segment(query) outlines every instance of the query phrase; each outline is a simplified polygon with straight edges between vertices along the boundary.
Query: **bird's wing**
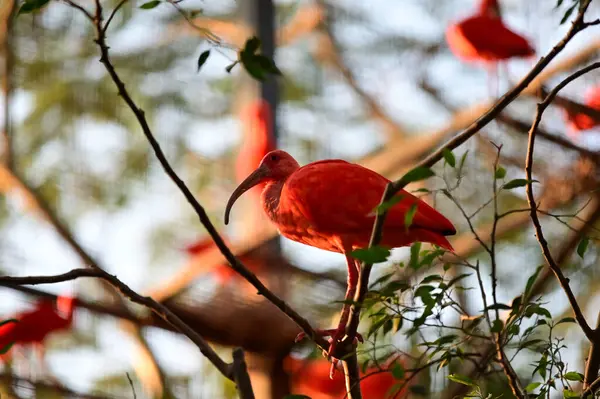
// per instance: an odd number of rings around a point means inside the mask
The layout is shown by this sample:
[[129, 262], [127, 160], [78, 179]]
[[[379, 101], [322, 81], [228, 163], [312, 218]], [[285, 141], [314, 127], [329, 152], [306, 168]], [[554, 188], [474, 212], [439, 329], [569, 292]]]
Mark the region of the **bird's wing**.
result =
[[[306, 165], [295, 172], [286, 182], [282, 191], [280, 205], [286, 209], [300, 213], [314, 228], [333, 233], [341, 233], [370, 229], [374, 221], [374, 210], [381, 200], [384, 191], [389, 180], [378, 174], [361, 166], [340, 160], [329, 160]], [[385, 227], [404, 227], [405, 216], [414, 203], [418, 207], [412, 222], [412, 226], [451, 235], [455, 231], [452, 223], [434, 209], [408, 192], [403, 190], [396, 195], [402, 199], [389, 210]]]
[[481, 16], [468, 19], [460, 25], [463, 34], [477, 51], [483, 53], [489, 53], [501, 58], [522, 55], [530, 55], [535, 52], [527, 40], [504, 25], [500, 19]]

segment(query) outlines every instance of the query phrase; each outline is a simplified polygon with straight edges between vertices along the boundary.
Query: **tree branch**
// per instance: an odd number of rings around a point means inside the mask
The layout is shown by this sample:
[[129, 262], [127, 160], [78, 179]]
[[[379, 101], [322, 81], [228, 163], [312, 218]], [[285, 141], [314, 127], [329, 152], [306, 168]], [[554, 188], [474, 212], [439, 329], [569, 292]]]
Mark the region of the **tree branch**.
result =
[[[564, 37], [546, 56], [542, 57], [518, 84], [502, 96], [491, 109], [485, 113], [469, 127], [452, 139], [441, 148], [430, 155], [417, 166], [423, 167], [431, 167], [443, 158], [444, 150], [453, 150], [465, 142], [483, 128], [505, 109], [545, 68], [566, 46], [577, 33], [584, 29], [583, 17], [592, 0], [583, 0], [576, 17], [571, 27]], [[359, 323], [359, 316], [363, 301], [368, 290], [368, 283], [372, 265], [364, 262], [360, 271], [357, 291], [350, 312], [350, 320], [347, 330], [347, 334], [350, 339], [354, 339]], [[378, 245], [381, 240], [383, 227], [387, 212], [376, 215], [369, 247]], [[388, 201], [406, 185], [401, 179], [388, 184], [384, 193], [381, 203]]]
[[51, 284], [68, 281], [84, 277], [99, 278], [105, 280], [132, 301], [150, 309], [161, 318], [181, 332], [193, 341], [198, 347], [204, 356], [226, 377], [233, 380], [233, 376], [231, 366], [224, 362], [203, 338], [166, 307], [149, 297], [144, 297], [138, 294], [115, 276], [108, 273], [101, 269], [79, 268], [59, 275], [15, 277], [11, 276], [0, 276], [0, 283], [5, 284], [28, 285]]
[[533, 191], [532, 173], [534, 148], [537, 129], [541, 121], [544, 111], [551, 103], [557, 93], [569, 83], [588, 72], [595, 69], [600, 68], [600, 61], [586, 67], [569, 76], [553, 89], [546, 97], [542, 103], [538, 104], [535, 118], [529, 133], [528, 147], [525, 170], [526, 176], [529, 182], [526, 187], [527, 195], [527, 199], [531, 210], [530, 215], [543, 254], [546, 261], [558, 280], [567, 297], [575, 315], [577, 321], [587, 338], [593, 343], [596, 335], [587, 322], [569, 285], [569, 281], [564, 275], [560, 267], [553, 258], [543, 234], [542, 228], [538, 216]]
[[96, 34], [95, 41], [99, 48], [101, 56], [100, 61], [104, 66], [116, 87], [121, 97], [132, 111], [156, 156], [168, 177], [173, 181], [197, 214], [201, 223], [205, 227], [219, 249], [233, 269], [257, 289], [258, 293], [266, 298], [300, 326], [301, 329], [323, 349], [329, 346], [326, 340], [316, 334], [310, 323], [271, 291], [233, 255], [211, 222], [205, 210], [196, 199], [185, 183], [181, 180], [168, 161], [160, 145], [154, 136], [146, 119], [144, 111], [137, 106], [116, 71], [111, 61], [102, 22], [103, 21], [102, 10], [99, 0], [96, 0], [96, 13], [94, 19]]

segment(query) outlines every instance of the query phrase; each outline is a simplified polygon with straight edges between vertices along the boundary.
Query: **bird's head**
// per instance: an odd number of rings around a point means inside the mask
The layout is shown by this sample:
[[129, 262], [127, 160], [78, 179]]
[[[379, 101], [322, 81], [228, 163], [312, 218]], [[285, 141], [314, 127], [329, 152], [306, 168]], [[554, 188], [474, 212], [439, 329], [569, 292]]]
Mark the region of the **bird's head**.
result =
[[284, 181], [300, 167], [297, 161], [291, 155], [284, 151], [280, 150], [275, 150], [266, 154], [263, 158], [260, 164], [234, 191], [228, 201], [225, 212], [225, 224], [229, 223], [229, 214], [234, 203], [241, 195], [253, 187], [264, 182], [277, 181]]

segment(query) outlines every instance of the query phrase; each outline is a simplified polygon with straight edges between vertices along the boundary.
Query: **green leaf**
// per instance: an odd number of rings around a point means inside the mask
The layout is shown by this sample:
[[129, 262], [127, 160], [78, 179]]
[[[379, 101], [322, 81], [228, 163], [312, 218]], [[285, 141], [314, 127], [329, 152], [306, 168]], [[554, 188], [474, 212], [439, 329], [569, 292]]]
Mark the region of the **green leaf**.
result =
[[434, 274], [436, 275], [431, 275], [427, 276], [422, 280], [420, 284], [423, 284], [435, 281], [443, 281], [443, 279], [440, 275]]
[[503, 327], [503, 321], [499, 319], [497, 319], [493, 321], [492, 325], [491, 332], [498, 333], [502, 331]]
[[421, 242], [417, 242], [413, 244], [412, 243], [410, 250], [410, 255], [409, 266], [414, 269], [418, 269], [419, 265], [418, 260], [421, 246]]
[[238, 64], [238, 61], [236, 61], [226, 67], [225, 69], [227, 73], [231, 73], [232, 69]]
[[370, 248], [363, 248], [357, 249], [351, 252], [351, 256], [358, 260], [372, 264], [379, 263], [386, 261], [390, 254], [390, 249], [380, 246], [374, 246]]
[[399, 202], [400, 202], [403, 197], [402, 195], [396, 195], [389, 200], [379, 204], [373, 211], [371, 214], [376, 215], [381, 214], [387, 211]]
[[586, 251], [587, 251], [589, 244], [589, 237], [585, 236], [584, 236], [577, 246], [577, 253], [583, 260]]
[[384, 287], [381, 291], [381, 295], [384, 296], [389, 296], [396, 292], [397, 291], [402, 291], [402, 292], [410, 288], [410, 286], [408, 282], [403, 280], [399, 280], [397, 281], [392, 281]]
[[244, 47], [243, 52], [249, 55], [253, 55], [257, 51], [260, 46], [261, 42], [259, 38], [255, 36], [253, 36], [247, 40]]
[[445, 148], [444, 148], [442, 153], [446, 163], [449, 165], [453, 168], [456, 166], [456, 160], [454, 154], [449, 149]]
[[459, 166], [457, 170], [457, 174], [458, 176], [462, 175], [462, 171], [469, 151], [468, 149], [462, 156], [460, 162], [459, 161]]
[[494, 175], [495, 179], [503, 179], [506, 175], [506, 169], [501, 166], [498, 166], [496, 170]]
[[543, 384], [539, 382], [535, 382], [528, 384], [525, 388], [526, 392], [530, 393], [532, 392], [541, 385]]
[[51, 0], [27, 0], [20, 8], [17, 15], [31, 13], [44, 7]]
[[466, 376], [461, 375], [457, 374], [451, 374], [447, 376], [448, 379], [454, 382], [462, 384], [467, 386], [476, 387], [476, 385], [473, 381], [473, 380]]
[[403, 379], [405, 374], [405, 371], [403, 367], [400, 363], [396, 363], [393, 367], [391, 371], [392, 375], [395, 379]]
[[563, 392], [563, 397], [566, 399], [576, 399], [580, 398], [580, 395], [570, 390], [565, 389]]
[[430, 168], [422, 167], [418, 167], [408, 172], [399, 180], [399, 184], [404, 186], [410, 183], [426, 179], [430, 177], [435, 176], [435, 174]]
[[567, 317], [563, 318], [556, 323], [556, 325], [563, 323], [576, 323], [576, 319], [572, 317]]
[[0, 349], [0, 355], [6, 354], [11, 348], [13, 346], [14, 342], [11, 342]]
[[199, 72], [202, 67], [205, 63], [209, 57], [210, 53], [210, 50], [205, 50], [207, 51], [202, 52], [199, 57], [197, 63], [197, 72]]
[[569, 18], [571, 16], [577, 5], [577, 3], [576, 3], [571, 6], [567, 10], [563, 16], [560, 22], [560, 25], [564, 24]]
[[416, 214], [417, 209], [417, 205], [416, 203], [411, 205], [411, 206], [405, 215], [404, 220], [405, 229], [409, 229], [412, 224], [414, 217]]
[[532, 181], [525, 179], [513, 179], [502, 186], [502, 189], [508, 190], [516, 188], [523, 187], [530, 183], [537, 182], [539, 181], [535, 180], [530, 180]]
[[543, 265], [537, 267], [536, 271], [529, 277], [525, 288], [524, 295], [527, 296], [530, 292], [537, 278], [543, 267]]
[[162, 2], [159, 0], [151, 0], [141, 5], [139, 8], [147, 10], [152, 9], [159, 5]]
[[564, 378], [570, 381], [572, 381], [583, 382], [584, 378], [584, 375], [578, 372], [572, 371], [571, 372], [567, 372], [564, 376]]

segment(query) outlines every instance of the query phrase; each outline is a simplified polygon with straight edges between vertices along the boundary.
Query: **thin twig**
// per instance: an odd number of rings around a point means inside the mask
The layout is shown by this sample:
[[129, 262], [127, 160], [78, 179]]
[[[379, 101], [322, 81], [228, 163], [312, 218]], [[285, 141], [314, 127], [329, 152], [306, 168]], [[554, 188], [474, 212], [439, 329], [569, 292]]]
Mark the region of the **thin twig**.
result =
[[191, 339], [198, 347], [204, 356], [227, 378], [233, 379], [231, 366], [224, 362], [203, 338], [166, 307], [149, 297], [143, 297], [134, 291], [115, 276], [108, 273], [101, 269], [79, 268], [62, 274], [46, 276], [28, 276], [24, 277], [0, 276], [0, 283], [8, 284], [25, 285], [52, 284], [72, 280], [83, 277], [101, 278], [109, 283], [117, 289], [126, 297], [132, 301], [150, 309], [161, 318]]
[[95, 20], [91, 13], [81, 6], [70, 0], [61, 0], [64, 2], [68, 5], [80, 11], [91, 21]]
[[106, 21], [103, 28], [103, 29], [105, 33], [108, 28], [113, 19], [119, 10], [128, 0], [121, 0], [113, 10]]
[[133, 397], [133, 399], [137, 399], [137, 395], [135, 390], [133, 382], [128, 372], [126, 372], [126, 376], [130, 385], [132, 391]]
[[600, 68], [600, 62], [596, 62], [576, 72], [565, 79], [550, 92], [543, 102], [537, 105], [537, 111], [531, 128], [529, 134], [525, 171], [528, 182], [526, 189], [528, 202], [531, 210], [530, 215], [543, 255], [550, 268], [558, 280], [567, 297], [575, 315], [577, 321], [587, 338], [593, 343], [596, 335], [585, 319], [573, 292], [569, 284], [569, 280], [565, 277], [560, 267], [556, 262], [549, 249], [548, 244], [544, 237], [541, 225], [537, 214], [535, 201], [533, 191], [533, 159], [535, 140], [537, 128], [541, 122], [544, 111], [551, 103], [558, 92], [571, 82], [583, 75], [595, 69]]

